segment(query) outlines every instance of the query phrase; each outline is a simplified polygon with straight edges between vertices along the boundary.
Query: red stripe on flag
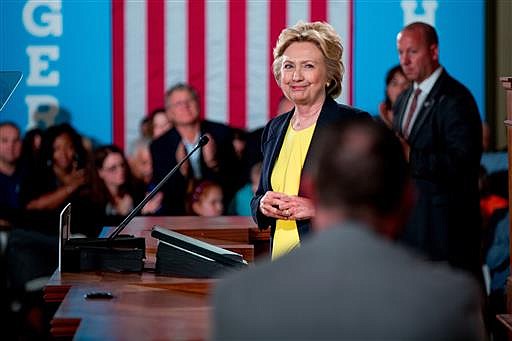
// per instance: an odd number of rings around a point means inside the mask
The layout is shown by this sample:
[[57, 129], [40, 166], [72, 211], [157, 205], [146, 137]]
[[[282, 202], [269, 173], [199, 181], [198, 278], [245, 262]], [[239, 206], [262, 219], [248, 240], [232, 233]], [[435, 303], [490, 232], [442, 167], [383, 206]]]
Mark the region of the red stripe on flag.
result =
[[277, 84], [273, 74], [272, 64], [274, 59], [273, 54], [273, 48], [275, 47], [279, 34], [286, 26], [286, 1], [269, 1], [269, 16], [270, 20], [269, 35], [269, 70], [270, 68], [269, 77], [269, 98], [268, 117], [270, 119], [276, 116], [277, 106], [282, 95], [282, 91]]
[[147, 112], [146, 114], [159, 107], [163, 107], [164, 97], [164, 33], [165, 29], [164, 18], [164, 0], [152, 0], [147, 2], [147, 61]]
[[246, 0], [229, 2], [229, 60], [228, 65], [229, 83], [228, 87], [229, 107], [229, 124], [236, 127], [245, 128], [246, 122], [246, 47]]
[[124, 74], [124, 15], [125, 5], [124, 0], [116, 0], [112, 2], [112, 36], [113, 42], [112, 53], [113, 75], [113, 82], [112, 86], [113, 96], [113, 120], [112, 124], [113, 139], [113, 143], [122, 148], [124, 148], [124, 115], [125, 110], [124, 103], [124, 87], [125, 83]]
[[327, 21], [327, 0], [310, 0], [310, 19], [312, 22], [317, 21]]
[[348, 84], [348, 92], [347, 97], [348, 105], [352, 105], [353, 101], [353, 84], [354, 80], [353, 73], [353, 62], [354, 40], [354, 36], [353, 32], [354, 26], [354, 14], [355, 8], [353, 5], [353, 0], [349, 0], [348, 3], [348, 17], [349, 37], [348, 56], [347, 60], [348, 62], [348, 66], [346, 71], [348, 71], [349, 77], [347, 84]]
[[196, 89], [200, 98], [200, 112], [201, 118], [205, 118], [205, 78], [206, 70], [205, 47], [205, 27], [206, 23], [205, 10], [205, 0], [194, 0], [192, 1], [188, 1], [188, 11], [187, 15], [188, 21], [188, 71], [188, 83]]

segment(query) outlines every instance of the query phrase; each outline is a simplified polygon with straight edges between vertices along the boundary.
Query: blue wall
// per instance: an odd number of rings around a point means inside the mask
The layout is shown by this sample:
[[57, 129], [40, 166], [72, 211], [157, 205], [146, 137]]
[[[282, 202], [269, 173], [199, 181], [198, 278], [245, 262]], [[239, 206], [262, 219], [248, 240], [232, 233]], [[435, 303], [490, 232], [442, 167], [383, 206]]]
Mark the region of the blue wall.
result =
[[[45, 5], [38, 6], [33, 12], [32, 18], [38, 26], [49, 27], [42, 19], [49, 14], [55, 18], [62, 14], [62, 35], [51, 35], [40, 37], [29, 32], [23, 18], [23, 9], [27, 2], [17, 1], [4, 1], [0, 7], [0, 40], [2, 44], [0, 55], [0, 70], [21, 70], [24, 76], [18, 88], [0, 114], [0, 120], [13, 120], [25, 130], [30, 122], [25, 96], [48, 95], [58, 98], [60, 110], [55, 118], [55, 122], [69, 122], [80, 131], [100, 142], [110, 142], [112, 124], [111, 115], [111, 27], [110, 1], [67, 1], [63, 3], [60, 12]], [[26, 51], [27, 46], [37, 47], [46, 46], [53, 50], [58, 49], [59, 53], [58, 59], [49, 61], [49, 68], [41, 74], [46, 77], [50, 71], [59, 71], [60, 79], [57, 85], [31, 86], [27, 84], [30, 74], [30, 65], [29, 56]], [[41, 115], [35, 125], [46, 127], [48, 115]], [[42, 60], [48, 60], [46, 56]]]
[[[378, 114], [378, 104], [384, 99], [385, 75], [388, 69], [399, 62], [396, 50], [396, 35], [404, 25], [404, 13], [401, 7], [401, 1], [359, 1], [355, 0], [355, 35], [354, 68], [355, 84], [354, 95], [355, 105], [373, 114]], [[438, 0], [434, 16], [435, 20], [434, 25], [437, 30], [440, 42], [439, 47], [441, 63], [450, 74], [469, 88], [476, 100], [482, 117], [485, 117], [485, 50], [485, 26], [484, 22], [485, 12], [484, 2], [480, 0], [456, 1]], [[416, 15], [425, 15], [425, 10], [419, 5]]]

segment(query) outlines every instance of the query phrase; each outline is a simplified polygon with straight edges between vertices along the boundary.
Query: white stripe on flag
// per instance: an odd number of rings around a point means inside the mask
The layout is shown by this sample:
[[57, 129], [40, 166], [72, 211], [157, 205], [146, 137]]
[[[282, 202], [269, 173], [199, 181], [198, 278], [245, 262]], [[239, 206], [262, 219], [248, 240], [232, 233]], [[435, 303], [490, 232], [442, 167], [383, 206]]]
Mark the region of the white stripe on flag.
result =
[[186, 82], [187, 78], [187, 30], [186, 3], [183, 1], [166, 1], [165, 4], [165, 49], [165, 68], [166, 72], [165, 77], [165, 84], [166, 89], [180, 82]]
[[287, 5], [287, 25], [292, 26], [296, 24], [300, 20], [308, 23], [310, 17], [309, 13], [309, 1], [288, 0]]
[[[126, 147], [139, 135], [139, 124], [147, 109], [147, 13], [147, 1], [137, 1], [125, 0], [124, 36], [125, 78], [124, 89], [125, 121], [125, 134], [124, 139]], [[269, 49], [275, 42], [268, 42], [270, 19], [269, 14], [270, 1], [247, 1], [246, 66], [246, 126], [250, 131], [267, 123], [269, 101], [270, 79], [272, 60]], [[206, 67], [204, 96], [205, 104], [205, 118], [229, 124], [229, 72], [238, 72], [229, 68], [229, 1], [205, 1], [206, 18], [205, 29], [205, 67]], [[164, 23], [165, 51], [164, 61], [165, 65], [165, 88], [188, 80], [188, 15], [195, 15], [187, 10], [188, 6], [186, 1], [165, 1]], [[349, 102], [349, 81], [351, 77], [348, 63], [350, 52], [350, 2], [332, 0], [327, 2], [328, 21], [341, 36], [344, 49], [343, 61], [346, 68], [343, 84], [342, 94], [337, 100], [344, 103]], [[303, 1], [287, 0], [286, 20], [288, 25], [294, 25], [300, 20], [309, 21], [311, 9], [309, 5], [315, 5], [315, 1]]]
[[268, 39], [269, 35], [268, 30], [269, 25], [268, 18], [268, 2], [248, 1], [247, 6], [248, 13], [247, 24], [247, 69], [248, 75], [247, 79], [248, 83], [247, 92], [247, 127], [249, 131], [260, 127], [266, 124], [268, 115], [267, 115], [269, 95], [268, 72], [271, 72], [271, 63], [268, 59], [269, 54], [268, 49], [269, 48]]
[[205, 118], [209, 120], [225, 123], [229, 121], [227, 114], [227, 91], [229, 88], [227, 80], [227, 71], [229, 59], [227, 55], [227, 48], [228, 34], [227, 29], [228, 21], [227, 12], [228, 10], [226, 2], [219, 2], [207, 1], [206, 8], [206, 65], [205, 114]]
[[147, 48], [146, 39], [146, 6], [145, 2], [126, 1], [125, 6], [124, 36], [125, 44], [125, 65], [124, 69], [125, 75], [125, 92], [125, 148], [129, 147], [130, 143], [138, 137], [140, 120], [146, 113], [146, 80], [147, 76], [146, 59], [146, 52]]
[[343, 49], [344, 48], [342, 60], [345, 67], [345, 71], [342, 83], [342, 91], [341, 96], [337, 98], [337, 102], [348, 104], [349, 80], [352, 75], [348, 74], [349, 70], [348, 57], [351, 52], [349, 50], [351, 38], [350, 35], [349, 20], [350, 16], [348, 3], [339, 1], [328, 1], [328, 17], [329, 23], [333, 26], [337, 33], [341, 36]]

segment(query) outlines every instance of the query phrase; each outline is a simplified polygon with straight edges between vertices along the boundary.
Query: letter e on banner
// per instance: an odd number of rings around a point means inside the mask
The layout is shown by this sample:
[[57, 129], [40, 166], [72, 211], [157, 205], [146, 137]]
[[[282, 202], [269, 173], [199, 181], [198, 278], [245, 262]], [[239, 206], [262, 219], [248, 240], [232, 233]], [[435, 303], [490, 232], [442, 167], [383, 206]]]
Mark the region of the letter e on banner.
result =
[[59, 71], [54, 70], [47, 73], [47, 75], [43, 75], [43, 72], [48, 71], [49, 67], [49, 62], [42, 57], [46, 56], [48, 60], [56, 61], [59, 57], [59, 46], [28, 46], [26, 50], [30, 60], [29, 76], [27, 79], [27, 85], [32, 86], [58, 86], [60, 76]]

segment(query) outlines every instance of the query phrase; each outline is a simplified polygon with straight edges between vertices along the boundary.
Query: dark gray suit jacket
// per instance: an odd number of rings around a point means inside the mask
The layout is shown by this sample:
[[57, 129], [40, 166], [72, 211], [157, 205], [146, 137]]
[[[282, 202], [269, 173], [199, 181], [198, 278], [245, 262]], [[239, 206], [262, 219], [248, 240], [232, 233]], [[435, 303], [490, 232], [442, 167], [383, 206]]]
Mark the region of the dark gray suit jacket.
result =
[[[479, 168], [482, 149], [481, 122], [477, 106], [471, 93], [460, 83], [451, 77], [444, 69], [424, 102], [408, 139], [410, 147], [410, 162], [411, 174], [415, 182], [417, 193], [417, 204], [407, 225], [403, 238], [404, 242], [422, 251], [433, 260], [448, 261], [451, 265], [468, 270], [477, 275], [481, 276], [481, 261], [479, 257], [480, 243], [480, 217], [478, 183]], [[408, 100], [413, 90], [412, 86], [399, 97], [394, 107], [395, 115], [394, 130], [400, 132]]]
[[366, 226], [346, 224], [315, 235], [291, 253], [274, 262], [235, 274], [219, 283], [215, 289], [213, 299], [213, 340], [386, 340], [481, 340], [484, 336], [478, 286], [470, 276], [442, 265], [424, 262], [400, 245], [384, 239], [371, 231]]

